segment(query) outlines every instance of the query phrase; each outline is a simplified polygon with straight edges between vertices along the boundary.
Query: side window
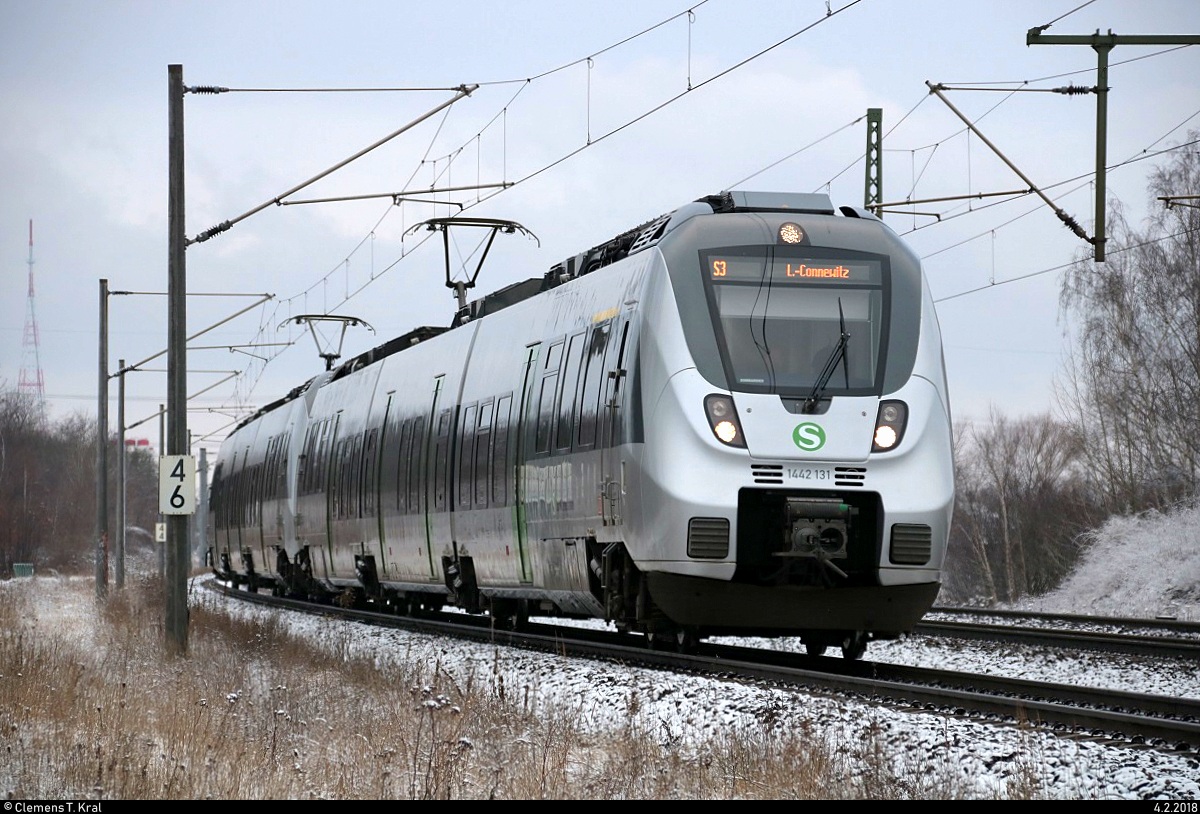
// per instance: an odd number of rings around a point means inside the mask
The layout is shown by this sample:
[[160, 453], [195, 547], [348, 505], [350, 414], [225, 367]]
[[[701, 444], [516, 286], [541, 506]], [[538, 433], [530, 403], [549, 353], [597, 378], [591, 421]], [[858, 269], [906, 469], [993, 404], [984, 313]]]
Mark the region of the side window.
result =
[[348, 437], [341, 440], [337, 447], [338, 451], [337, 456], [338, 466], [334, 488], [336, 496], [337, 506], [336, 517], [345, 518], [352, 516], [351, 499], [353, 492], [353, 468], [354, 437]]
[[288, 460], [290, 452], [291, 436], [289, 432], [280, 437], [281, 442], [279, 446], [277, 458], [277, 467], [275, 491], [275, 496], [281, 500], [287, 498], [287, 480]]
[[451, 416], [451, 412], [448, 408], [442, 410], [438, 416], [436, 436], [434, 444], [433, 488], [434, 506], [435, 511], [445, 511], [448, 505], [447, 496], [447, 474], [450, 452], [449, 448]]
[[248, 525], [257, 525], [259, 500], [259, 490], [261, 466], [261, 462], [253, 465], [249, 471], [249, 483], [247, 507], [247, 521]]
[[585, 364], [580, 385], [580, 404], [578, 412], [577, 445], [582, 448], [592, 447], [596, 441], [598, 417], [604, 414], [600, 411], [600, 401], [603, 391], [605, 353], [611, 328], [611, 320], [595, 325], [587, 343]]
[[509, 442], [508, 437], [511, 396], [507, 395], [498, 400], [493, 430], [494, 442], [492, 461], [492, 506], [504, 506], [507, 502], [507, 487], [509, 475], [508, 458], [508, 450]]
[[249, 525], [251, 515], [250, 494], [250, 468], [248, 464], [250, 450], [248, 446], [243, 453], [243, 465], [239, 475], [239, 526], [244, 527]]
[[315, 482], [316, 474], [319, 470], [317, 454], [317, 442], [320, 431], [320, 422], [308, 425], [304, 445], [304, 452], [301, 462], [300, 481], [301, 487], [300, 494], [309, 494], [315, 491]]
[[223, 486], [223, 525], [227, 528], [231, 528], [234, 524], [235, 517], [233, 512], [233, 508], [236, 496], [236, 464], [237, 454], [235, 451], [232, 459], [228, 477]]
[[263, 487], [261, 495], [261, 500], [266, 501], [274, 497], [273, 487], [274, 483], [275, 464], [277, 444], [279, 440], [279, 436], [271, 436], [268, 440], [266, 452], [264, 458], [264, 472]]
[[477, 405], [473, 404], [463, 408], [459, 437], [459, 457], [457, 473], [458, 489], [458, 508], [470, 508], [472, 502], [474, 481], [473, 470], [473, 456], [475, 437], [476, 418], [478, 409]]
[[375, 502], [377, 487], [376, 477], [377, 471], [378, 443], [378, 429], [374, 428], [368, 431], [364, 447], [360, 493], [362, 497], [362, 511], [364, 516], [371, 517], [375, 516]]
[[331, 510], [333, 518], [340, 518], [343, 512], [341, 486], [344, 479], [343, 474], [343, 461], [345, 453], [346, 439], [341, 439], [332, 450], [332, 473], [330, 479], [329, 488], [331, 500]]
[[305, 430], [305, 435], [302, 441], [298, 458], [297, 482], [298, 492], [301, 496], [307, 494], [308, 488], [308, 475], [310, 470], [308, 463], [311, 452], [310, 444], [312, 435], [312, 430], [311, 425]]
[[283, 465], [283, 454], [284, 446], [287, 436], [281, 433], [272, 439], [272, 454], [270, 455], [266, 475], [265, 499], [278, 499], [283, 495], [282, 488], [285, 480], [280, 475], [284, 470]]
[[560, 450], [570, 450], [572, 442], [573, 417], [576, 407], [576, 394], [584, 344], [584, 333], [578, 333], [571, 337], [564, 360], [560, 391], [555, 447]]
[[263, 505], [268, 496], [268, 489], [267, 468], [265, 462], [257, 467], [256, 477], [257, 478], [255, 508], [256, 522], [261, 524]]
[[388, 403], [384, 410], [386, 420], [379, 429], [380, 434], [376, 452], [377, 491], [378, 511], [387, 514], [394, 513], [401, 510], [397, 502], [401, 489], [396, 480], [403, 474], [399, 469], [401, 439], [400, 435], [402, 424], [392, 403], [394, 393], [388, 393]]
[[308, 450], [305, 463], [306, 477], [306, 491], [311, 494], [317, 491], [319, 487], [318, 479], [321, 468], [320, 446], [319, 442], [322, 429], [322, 425], [318, 422], [310, 427]]
[[424, 486], [424, 471], [422, 464], [426, 441], [425, 416], [420, 416], [412, 420], [411, 441], [409, 447], [407, 464], [408, 468], [407, 484], [408, 488], [408, 510], [412, 513], [422, 513], [424, 509], [422, 498]]
[[330, 465], [331, 452], [329, 448], [329, 427], [330, 419], [325, 419], [321, 422], [318, 434], [315, 462], [316, 468], [314, 474], [313, 491], [322, 491], [326, 489]]
[[493, 412], [495, 405], [493, 400], [489, 399], [481, 403], [479, 410], [478, 423], [475, 429], [474, 469], [474, 503], [476, 507], [482, 508], [488, 506], [489, 488], [489, 479], [491, 472], [489, 457], [492, 433]]
[[626, 366], [625, 355], [630, 325], [627, 319], [619, 333], [614, 331], [608, 357], [611, 361], [606, 362], [606, 379], [609, 373], [618, 373], [602, 386], [602, 391], [605, 395], [601, 405], [602, 422], [607, 428], [604, 433], [605, 443], [609, 446], [615, 446], [623, 441], [623, 425], [615, 420], [617, 415], [614, 409], [610, 409], [610, 404], [614, 406], [620, 403], [622, 386], [625, 376], [619, 373]]
[[253, 464], [248, 472], [247, 509], [246, 515], [247, 521], [247, 525], [257, 525], [258, 505], [258, 487], [260, 479], [259, 475], [261, 468], [261, 463]]
[[224, 462], [219, 460], [214, 469], [212, 479], [212, 486], [210, 490], [210, 504], [209, 509], [215, 518], [217, 527], [222, 529], [225, 525], [223, 514], [224, 502], [223, 493], [224, 481], [223, 476]]
[[228, 529], [232, 527], [235, 521], [234, 506], [236, 499], [237, 471], [237, 461], [238, 453], [234, 451], [229, 468], [228, 477], [223, 485], [222, 491], [223, 499], [222, 514], [223, 526]]
[[397, 512], [404, 515], [408, 510], [407, 502], [408, 494], [408, 457], [411, 453], [411, 419], [398, 422], [397, 431], [399, 435], [396, 456], [396, 492], [395, 499]]
[[361, 513], [361, 500], [367, 486], [363, 477], [364, 469], [363, 465], [365, 442], [364, 434], [359, 434], [354, 437], [352, 455], [349, 465], [351, 478], [348, 505], [351, 517], [358, 517]]
[[344, 517], [344, 486], [346, 478], [345, 465], [348, 447], [348, 439], [342, 438], [332, 447], [333, 457], [333, 465], [330, 477], [329, 490], [333, 498], [333, 517], [338, 518]]
[[552, 443], [552, 432], [555, 427], [555, 398], [557, 391], [558, 373], [564, 342], [560, 340], [550, 347], [545, 360], [539, 396], [536, 430], [535, 453], [548, 453]]

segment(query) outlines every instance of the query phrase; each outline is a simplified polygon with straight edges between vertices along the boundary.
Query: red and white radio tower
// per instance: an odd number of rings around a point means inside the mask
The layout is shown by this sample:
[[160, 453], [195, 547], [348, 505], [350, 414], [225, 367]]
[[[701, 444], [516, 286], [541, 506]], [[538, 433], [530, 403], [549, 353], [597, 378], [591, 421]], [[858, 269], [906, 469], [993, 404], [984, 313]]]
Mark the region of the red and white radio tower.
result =
[[26, 318], [24, 329], [22, 363], [19, 374], [18, 393], [29, 395], [43, 416], [45, 415], [44, 377], [40, 362], [38, 331], [35, 310], [35, 301], [33, 245], [33, 224], [31, 219], [29, 225], [28, 290]]

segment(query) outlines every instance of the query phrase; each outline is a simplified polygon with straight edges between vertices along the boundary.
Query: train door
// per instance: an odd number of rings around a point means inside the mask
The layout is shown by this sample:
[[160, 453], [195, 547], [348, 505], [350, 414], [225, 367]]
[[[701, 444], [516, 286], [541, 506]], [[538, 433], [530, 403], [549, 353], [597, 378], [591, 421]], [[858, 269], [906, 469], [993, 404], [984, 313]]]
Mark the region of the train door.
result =
[[525, 465], [529, 443], [527, 438], [536, 419], [536, 400], [533, 393], [540, 342], [527, 347], [522, 386], [517, 414], [514, 463], [511, 471], [514, 482], [514, 514], [515, 536], [520, 566], [520, 578], [523, 583], [533, 581], [529, 560], [526, 508], [527, 488], [525, 481]]
[[255, 570], [260, 573], [273, 569], [274, 559], [267, 559], [266, 524], [267, 476], [269, 465], [272, 459], [274, 447], [274, 439], [268, 439], [268, 444], [263, 460], [257, 463], [253, 469], [252, 487], [253, 491], [252, 509], [254, 513], [253, 522], [252, 540], [257, 550], [255, 554]]
[[365, 555], [366, 542], [373, 540], [378, 542], [378, 552], [369, 552], [375, 553], [377, 573], [383, 573], [385, 566], [379, 519], [382, 513], [380, 487], [380, 440], [381, 428], [368, 426], [364, 434], [361, 468], [361, 488], [360, 525]]
[[[394, 480], [384, 477], [384, 467], [388, 466], [387, 453], [390, 447], [394, 443], [389, 432], [390, 427], [394, 434], [398, 428], [391, 428], [392, 407], [395, 391], [388, 393], [388, 398], [379, 427], [377, 445], [374, 441], [376, 430], [371, 430], [371, 439], [368, 456], [371, 461], [371, 469], [374, 473], [371, 478], [371, 487], [374, 493], [373, 506], [375, 513], [376, 534], [379, 544], [377, 570], [378, 574], [388, 574], [386, 538], [384, 517], [390, 513], [398, 513], [398, 506], [386, 507], [384, 501], [384, 486], [386, 481], [389, 495], [397, 495], [397, 486]], [[395, 472], [393, 460], [391, 472], [394, 478]], [[397, 446], [396, 458], [399, 458]]]
[[630, 316], [621, 321], [619, 329], [613, 331], [606, 357], [606, 368], [604, 390], [603, 413], [599, 420], [600, 428], [599, 439], [601, 467], [602, 511], [604, 525], [619, 525], [622, 521], [622, 501], [625, 487], [623, 465], [618, 447], [623, 440], [622, 427], [624, 419], [621, 413], [627, 375], [627, 356], [631, 327]]
[[282, 493], [283, 485], [282, 474], [285, 470], [284, 461], [288, 436], [284, 432], [272, 437], [268, 447], [264, 477], [263, 502], [263, 535], [264, 547], [271, 547], [282, 544], [284, 537], [284, 518]]
[[[222, 490], [224, 474], [225, 461], [218, 459], [214, 469], [208, 504], [208, 510], [209, 516], [208, 525], [212, 538], [212, 544], [209, 553], [211, 560], [210, 565], [217, 566], [220, 562], [220, 552], [227, 549], [227, 536], [223, 519], [224, 500]], [[226, 538], [226, 548], [222, 547], [222, 538]]]
[[219, 501], [216, 512], [218, 525], [217, 546], [217, 562], [220, 563], [220, 553], [228, 554], [232, 565], [232, 558], [235, 547], [233, 524], [234, 517], [233, 512], [235, 491], [233, 487], [238, 453], [235, 448], [229, 460], [220, 462], [217, 467], [223, 467], [225, 471], [217, 473], [221, 476], [214, 481], [214, 487], [219, 483]]
[[326, 448], [329, 464], [325, 493], [325, 514], [326, 536], [325, 557], [327, 562], [326, 576], [336, 576], [335, 545], [334, 531], [337, 505], [336, 499], [339, 483], [339, 460], [337, 455], [341, 414], [340, 409], [334, 417]]
[[[250, 508], [250, 491], [248, 462], [251, 448], [247, 445], [243, 452], [241, 468], [237, 472], [237, 506], [235, 523], [237, 551], [240, 557], [245, 550], [249, 537], [246, 527], [248, 523]], [[247, 566], [243, 556], [243, 567]]]
[[428, 415], [428, 427], [425, 440], [422, 464], [422, 481], [424, 485], [422, 499], [425, 534], [425, 552], [429, 578], [435, 580], [440, 578], [440, 557], [435, 557], [434, 546], [443, 533], [448, 533], [448, 521], [444, 513], [448, 502], [447, 473], [450, 452], [449, 447], [450, 430], [448, 409], [439, 409], [445, 376], [441, 375], [434, 379], [433, 388]]

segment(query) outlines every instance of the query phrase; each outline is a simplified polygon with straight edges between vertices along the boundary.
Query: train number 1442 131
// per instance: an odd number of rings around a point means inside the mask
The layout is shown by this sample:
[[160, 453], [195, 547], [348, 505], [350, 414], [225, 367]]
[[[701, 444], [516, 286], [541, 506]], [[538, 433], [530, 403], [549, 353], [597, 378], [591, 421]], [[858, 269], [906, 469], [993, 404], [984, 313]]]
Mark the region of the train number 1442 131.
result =
[[819, 467], [813, 468], [800, 468], [788, 467], [787, 472], [788, 478], [793, 480], [816, 481], [826, 481], [833, 480], [833, 473], [831, 469]]

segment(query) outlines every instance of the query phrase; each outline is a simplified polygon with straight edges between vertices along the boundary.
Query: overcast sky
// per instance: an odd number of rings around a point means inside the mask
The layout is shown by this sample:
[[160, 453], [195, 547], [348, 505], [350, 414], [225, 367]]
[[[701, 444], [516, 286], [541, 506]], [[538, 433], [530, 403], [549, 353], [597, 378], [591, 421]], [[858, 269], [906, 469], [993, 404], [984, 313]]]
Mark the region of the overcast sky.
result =
[[[927, 0], [783, 0], [682, 2], [262, 2], [84, 2], [0, 0], [0, 382], [11, 387], [34, 365], [27, 340], [29, 224], [32, 220], [39, 358], [52, 417], [96, 412], [100, 280], [130, 295], [109, 296], [109, 365], [140, 362], [166, 349], [168, 65], [181, 64], [186, 86], [221, 86], [234, 93], [185, 95], [186, 233], [191, 238], [228, 219], [232, 229], [187, 249], [188, 292], [188, 306], [188, 334], [219, 326], [192, 341], [188, 360], [192, 434], [213, 452], [238, 410], [271, 402], [324, 367], [312, 337], [290, 318], [323, 312], [355, 317], [372, 326], [348, 329], [341, 352], [347, 357], [420, 325], [447, 325], [454, 309], [439, 240], [414, 225], [458, 212], [517, 221], [531, 233], [498, 236], [478, 279], [477, 295], [544, 272], [553, 264], [701, 196], [732, 188], [829, 193], [835, 205], [863, 205], [867, 109], [883, 109], [884, 201], [979, 196], [918, 204], [884, 218], [924, 259], [943, 329], [955, 419], [984, 419], [992, 406], [1015, 416], [1049, 411], [1067, 343], [1057, 301], [1063, 266], [1089, 249], [1037, 196], [998, 196], [1027, 186], [925, 83], [946, 84], [945, 99], [1090, 235], [1094, 234], [1095, 96], [1012, 91], [1095, 85], [1098, 54], [1088, 45], [1026, 45], [1027, 30], [1052, 23], [1048, 35], [1200, 35], [1200, 3], [1190, 0], [986, 2]], [[1108, 195], [1122, 200], [1135, 224], [1147, 213], [1146, 173], [1200, 124], [1200, 47], [1118, 44], [1110, 53], [1108, 144]], [[158, 445], [158, 420], [145, 421], [166, 401], [165, 355], [126, 377], [126, 426]], [[474, 92], [285, 199], [290, 202], [363, 196], [360, 200], [259, 208], [452, 101], [455, 87], [478, 84]], [[454, 276], [474, 271], [482, 230], [454, 231]], [[393, 204], [390, 192], [446, 202]], [[324, 335], [336, 352], [339, 330], [325, 322]], [[422, 189], [482, 187], [421, 195]]]

